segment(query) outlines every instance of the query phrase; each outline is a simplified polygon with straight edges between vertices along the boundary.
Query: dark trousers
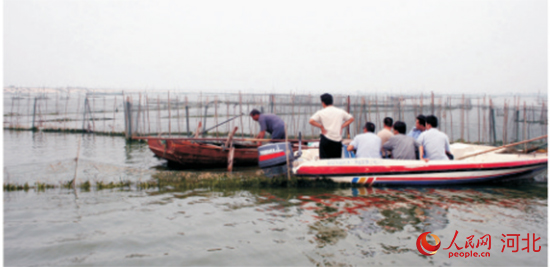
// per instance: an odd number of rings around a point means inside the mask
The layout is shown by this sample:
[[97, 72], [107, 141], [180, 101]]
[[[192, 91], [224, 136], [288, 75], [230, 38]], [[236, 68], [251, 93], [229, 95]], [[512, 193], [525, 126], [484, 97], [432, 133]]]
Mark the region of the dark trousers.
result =
[[342, 143], [340, 142], [335, 142], [327, 138], [323, 135], [321, 133], [320, 137], [319, 152], [319, 158], [322, 159], [337, 158], [341, 158], [342, 148]]

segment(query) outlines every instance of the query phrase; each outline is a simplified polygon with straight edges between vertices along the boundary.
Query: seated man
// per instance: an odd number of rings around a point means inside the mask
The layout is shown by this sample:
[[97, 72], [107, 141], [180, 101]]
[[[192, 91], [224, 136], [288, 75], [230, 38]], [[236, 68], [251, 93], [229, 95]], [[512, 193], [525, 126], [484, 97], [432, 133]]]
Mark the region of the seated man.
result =
[[394, 136], [390, 138], [387, 142], [382, 145], [383, 149], [390, 151], [393, 159], [412, 160], [416, 159], [416, 151], [420, 145], [413, 137], [405, 135], [406, 131], [406, 124], [400, 121], [396, 121], [393, 126]]
[[[392, 131], [393, 119], [390, 117], [385, 117], [383, 121], [383, 128], [382, 130], [378, 132], [377, 136], [381, 138], [382, 145], [386, 142], [394, 135]], [[389, 158], [389, 152], [382, 148], [382, 156], [385, 158]]]
[[381, 148], [381, 139], [374, 133], [375, 129], [375, 125], [368, 121], [363, 129], [364, 133], [356, 136], [347, 148], [348, 151], [356, 150], [356, 158], [381, 158], [380, 150]]
[[417, 140], [420, 134], [425, 131], [426, 127], [426, 117], [423, 115], [421, 114], [416, 117], [415, 127], [406, 135], [413, 137], [416, 141]]
[[427, 162], [430, 160], [449, 160], [447, 153], [450, 154], [450, 146], [449, 141], [447, 135], [437, 129], [438, 125], [438, 121], [436, 117], [432, 115], [426, 117], [426, 130], [419, 136], [417, 140], [420, 144], [419, 150], [420, 158]]

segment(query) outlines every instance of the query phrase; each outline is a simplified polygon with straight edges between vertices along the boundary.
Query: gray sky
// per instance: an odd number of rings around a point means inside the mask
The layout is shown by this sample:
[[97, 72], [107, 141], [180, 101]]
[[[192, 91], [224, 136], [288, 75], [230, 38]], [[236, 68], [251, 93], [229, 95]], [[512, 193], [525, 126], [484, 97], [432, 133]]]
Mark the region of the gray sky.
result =
[[4, 86], [80, 86], [94, 88], [133, 89], [181, 89], [197, 91], [289, 92], [306, 93], [328, 92], [403, 93], [431, 92], [442, 93], [534, 93], [547, 91], [547, 0], [450, 1], [446, 0], [278, 1], [206, 1], [160, 0], [110, 1], [4, 0]]

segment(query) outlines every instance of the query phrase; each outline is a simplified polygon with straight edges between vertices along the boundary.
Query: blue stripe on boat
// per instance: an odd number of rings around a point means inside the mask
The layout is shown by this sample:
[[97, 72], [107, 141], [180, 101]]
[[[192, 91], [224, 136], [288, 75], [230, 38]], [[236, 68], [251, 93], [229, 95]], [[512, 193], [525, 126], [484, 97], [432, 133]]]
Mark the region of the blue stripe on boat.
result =
[[352, 179], [352, 183], [357, 183], [359, 179], [360, 178], [356, 177]]

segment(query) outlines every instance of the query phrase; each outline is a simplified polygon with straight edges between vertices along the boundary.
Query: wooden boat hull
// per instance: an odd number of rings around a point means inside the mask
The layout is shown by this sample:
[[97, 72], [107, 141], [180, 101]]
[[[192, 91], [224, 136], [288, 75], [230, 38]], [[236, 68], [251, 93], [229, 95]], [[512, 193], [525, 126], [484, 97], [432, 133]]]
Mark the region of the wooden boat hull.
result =
[[[159, 139], [148, 139], [149, 147], [154, 154], [159, 157], [165, 159], [182, 167], [189, 168], [220, 167], [227, 167], [229, 150], [217, 145], [189, 141], [174, 139], [163, 140]], [[233, 166], [251, 166], [258, 165], [258, 149], [255, 147], [235, 147]]]
[[498, 159], [493, 161], [485, 160], [481, 162], [469, 161], [435, 161], [428, 163], [421, 161], [414, 161], [378, 159], [354, 159], [322, 160], [304, 163], [294, 169], [294, 173], [299, 176], [324, 177], [331, 179], [336, 182], [370, 185], [441, 185], [478, 183], [502, 181], [532, 177], [537, 173], [547, 169], [547, 156], [513, 159], [513, 156], [506, 160]]

